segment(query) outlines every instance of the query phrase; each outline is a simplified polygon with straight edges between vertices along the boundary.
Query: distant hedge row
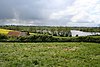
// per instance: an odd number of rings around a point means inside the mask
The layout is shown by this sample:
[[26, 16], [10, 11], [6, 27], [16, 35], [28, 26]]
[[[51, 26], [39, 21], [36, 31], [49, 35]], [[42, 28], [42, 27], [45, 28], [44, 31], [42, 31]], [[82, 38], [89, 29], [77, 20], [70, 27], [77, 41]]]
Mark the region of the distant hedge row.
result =
[[35, 35], [23, 37], [22, 36], [18, 37], [8, 36], [0, 34], [0, 42], [95, 42], [100, 43], [100, 36], [91, 36], [77, 37], [56, 37], [45, 35]]

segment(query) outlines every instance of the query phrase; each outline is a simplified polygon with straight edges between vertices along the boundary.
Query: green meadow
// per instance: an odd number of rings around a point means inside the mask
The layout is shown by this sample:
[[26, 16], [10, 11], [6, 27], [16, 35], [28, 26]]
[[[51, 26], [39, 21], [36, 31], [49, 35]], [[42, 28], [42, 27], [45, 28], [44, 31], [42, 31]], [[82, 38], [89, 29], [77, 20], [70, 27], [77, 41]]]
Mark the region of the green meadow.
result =
[[94, 43], [78, 42], [80, 43], [76, 42], [69, 42], [61, 43], [57, 42], [51, 43], [8, 43], [0, 42], [0, 67], [100, 67], [100, 43]]

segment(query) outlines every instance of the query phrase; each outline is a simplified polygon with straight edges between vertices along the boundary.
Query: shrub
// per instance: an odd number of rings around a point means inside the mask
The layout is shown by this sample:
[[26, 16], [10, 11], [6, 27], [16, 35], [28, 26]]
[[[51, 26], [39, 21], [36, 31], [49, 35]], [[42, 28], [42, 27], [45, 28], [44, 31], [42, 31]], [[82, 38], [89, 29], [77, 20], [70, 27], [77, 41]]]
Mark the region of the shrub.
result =
[[0, 34], [0, 41], [5, 41], [7, 38], [7, 36], [3, 34]]

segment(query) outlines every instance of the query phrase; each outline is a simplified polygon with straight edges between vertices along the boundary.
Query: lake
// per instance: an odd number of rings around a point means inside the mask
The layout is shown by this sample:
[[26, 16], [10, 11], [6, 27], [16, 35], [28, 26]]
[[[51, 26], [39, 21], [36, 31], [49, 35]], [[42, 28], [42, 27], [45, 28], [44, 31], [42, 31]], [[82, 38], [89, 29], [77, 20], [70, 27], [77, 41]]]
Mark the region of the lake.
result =
[[72, 36], [77, 36], [75, 35], [81, 36], [85, 36], [92, 35], [96, 35], [96, 34], [100, 35], [100, 33], [96, 32], [86, 32], [75, 30], [71, 30]]

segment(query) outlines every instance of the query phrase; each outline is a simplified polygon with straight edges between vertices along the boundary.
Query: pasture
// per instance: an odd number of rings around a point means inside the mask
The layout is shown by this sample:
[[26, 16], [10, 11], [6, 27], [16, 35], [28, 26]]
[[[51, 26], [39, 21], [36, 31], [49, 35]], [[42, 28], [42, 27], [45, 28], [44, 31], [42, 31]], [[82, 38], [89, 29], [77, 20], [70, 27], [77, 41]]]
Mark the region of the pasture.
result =
[[100, 43], [94, 43], [78, 42], [80, 43], [75, 42], [71, 42], [59, 43], [60, 42], [52, 43], [6, 43], [8, 42], [4, 43], [0, 42], [0, 67], [100, 67]]

